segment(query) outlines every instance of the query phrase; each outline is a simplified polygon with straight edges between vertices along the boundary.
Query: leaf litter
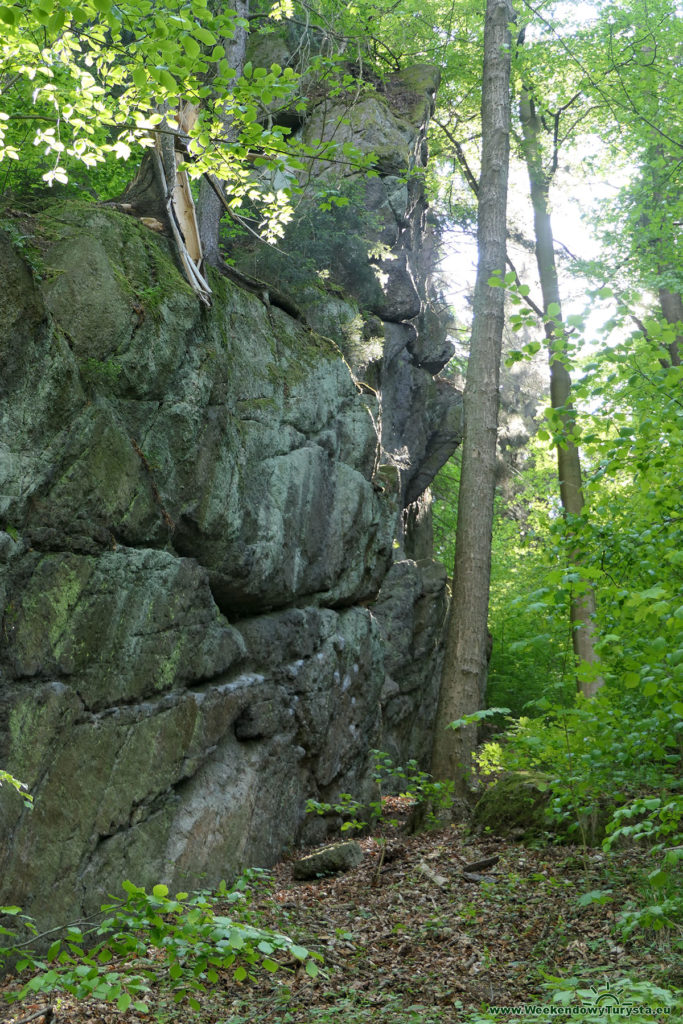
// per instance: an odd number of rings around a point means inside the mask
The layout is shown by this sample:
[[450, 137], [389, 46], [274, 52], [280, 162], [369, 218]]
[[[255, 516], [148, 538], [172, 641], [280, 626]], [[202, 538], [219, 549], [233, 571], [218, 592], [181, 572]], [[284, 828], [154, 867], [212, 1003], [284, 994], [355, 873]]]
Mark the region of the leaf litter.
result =
[[[1, 1024], [138, 1024], [151, 1019], [176, 1024], [319, 1024], [343, 1020], [355, 1024], [457, 1024], [487, 1007], [549, 1002], [542, 988], [545, 977], [579, 978], [585, 987], [599, 987], [627, 976], [669, 987], [682, 984], [681, 967], [667, 934], [651, 933], [624, 940], [616, 927], [618, 910], [636, 897], [638, 882], [647, 866], [647, 850], [629, 848], [611, 854], [564, 845], [533, 848], [492, 835], [471, 836], [463, 824], [409, 836], [393, 829], [360, 839], [364, 861], [346, 874], [301, 883], [292, 879], [293, 854], [275, 866], [254, 893], [250, 910], [256, 925], [281, 931], [325, 958], [318, 977], [311, 978], [300, 964], [281, 962], [277, 973], [262, 972], [238, 984], [230, 972], [220, 972], [217, 983], [207, 984], [198, 1012], [174, 1003], [169, 988], [156, 988], [148, 997], [149, 1015], [63, 994], [35, 997], [0, 1008]], [[615, 902], [582, 905], [581, 895], [610, 887]], [[18, 988], [17, 979], [6, 978], [0, 990], [5, 996]], [[215, 912], [230, 914], [231, 906], [217, 907]]]

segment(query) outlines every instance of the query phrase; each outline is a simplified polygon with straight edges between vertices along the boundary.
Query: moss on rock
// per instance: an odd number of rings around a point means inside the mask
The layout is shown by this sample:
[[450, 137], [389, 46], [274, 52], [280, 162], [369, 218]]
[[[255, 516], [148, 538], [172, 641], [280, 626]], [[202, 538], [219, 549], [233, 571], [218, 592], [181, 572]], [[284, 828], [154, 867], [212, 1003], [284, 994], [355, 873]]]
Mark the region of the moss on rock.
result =
[[486, 790], [473, 810], [472, 827], [477, 830], [487, 830], [527, 841], [533, 841], [543, 837], [551, 837], [555, 842], [599, 844], [606, 833], [606, 826], [611, 816], [612, 808], [606, 806], [597, 806], [589, 810], [580, 808], [579, 814], [569, 811], [561, 820], [549, 814], [549, 804], [552, 794], [550, 777], [540, 772], [511, 772], [502, 776]]
[[487, 788], [474, 809], [472, 817], [472, 827], [477, 830], [485, 830], [504, 835], [512, 834], [526, 840], [537, 838], [549, 829], [545, 811], [550, 795], [547, 778], [539, 773], [510, 772], [504, 775]]

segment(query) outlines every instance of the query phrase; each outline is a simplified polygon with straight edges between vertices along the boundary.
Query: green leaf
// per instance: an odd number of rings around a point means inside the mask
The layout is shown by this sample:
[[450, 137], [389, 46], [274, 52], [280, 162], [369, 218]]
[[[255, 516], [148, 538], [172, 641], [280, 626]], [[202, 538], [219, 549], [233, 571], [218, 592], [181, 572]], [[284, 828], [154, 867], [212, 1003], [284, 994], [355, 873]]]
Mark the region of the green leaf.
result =
[[182, 38], [182, 44], [188, 56], [195, 59], [201, 52], [201, 48], [197, 40], [190, 35], [187, 35]]
[[65, 24], [66, 18], [66, 14], [64, 10], [56, 10], [51, 16], [48, 23], [48, 29], [53, 32], [59, 32]]
[[555, 318], [559, 316], [561, 311], [561, 308], [559, 304], [554, 302], [549, 304], [546, 311], [546, 315], [551, 318]]
[[193, 28], [194, 36], [207, 46], [214, 46], [217, 42], [216, 36], [203, 26], [197, 26]]
[[52, 962], [57, 956], [61, 948], [61, 940], [57, 939], [49, 948], [47, 954], [47, 958], [48, 962]]
[[120, 1012], [124, 1012], [128, 1009], [132, 1002], [132, 998], [129, 993], [125, 992], [118, 997], [117, 1003], [117, 1008]]
[[319, 971], [318, 967], [313, 961], [309, 960], [306, 964], [305, 969], [306, 973], [312, 978], [317, 978]]
[[668, 884], [670, 880], [670, 874], [661, 868], [657, 868], [648, 874], [648, 882], [655, 888], [662, 888]]
[[158, 69], [156, 77], [160, 84], [170, 92], [174, 93], [178, 92], [178, 86], [174, 77], [165, 69]]
[[235, 971], [233, 975], [235, 981], [240, 982], [244, 981], [248, 977], [248, 973], [244, 966], [240, 965]]
[[19, 16], [18, 10], [7, 6], [2, 5], [0, 8], [0, 20], [9, 25], [13, 26], [18, 22]]
[[613, 901], [611, 895], [612, 889], [606, 890], [596, 890], [580, 895], [577, 899], [577, 904], [583, 907], [595, 904], [602, 904]]
[[149, 80], [146, 72], [144, 68], [138, 66], [132, 69], [132, 76], [133, 82], [138, 89], [144, 89], [147, 85]]
[[162, 899], [168, 896], [169, 890], [167, 886], [163, 884], [158, 884], [154, 886], [152, 891], [155, 898]]
[[92, 0], [93, 5], [98, 12], [105, 14], [108, 14], [112, 7], [112, 0]]

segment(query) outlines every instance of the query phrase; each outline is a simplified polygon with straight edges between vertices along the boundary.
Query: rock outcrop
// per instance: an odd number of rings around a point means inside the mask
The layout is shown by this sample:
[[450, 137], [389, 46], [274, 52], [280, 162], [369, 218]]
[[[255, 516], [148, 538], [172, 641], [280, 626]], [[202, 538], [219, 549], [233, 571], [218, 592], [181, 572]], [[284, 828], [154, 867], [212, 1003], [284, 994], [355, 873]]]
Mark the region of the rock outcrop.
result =
[[[133, 219], [111, 209], [67, 202], [21, 220], [22, 250], [0, 232], [0, 272], [6, 288], [0, 320], [0, 608], [0, 765], [28, 784], [36, 803], [30, 813], [9, 787], [0, 790], [0, 903], [21, 904], [47, 927], [92, 910], [125, 879], [186, 889], [213, 884], [250, 863], [266, 864], [320, 826], [302, 815], [306, 797], [328, 799], [343, 791], [368, 796], [367, 751], [382, 745], [398, 757], [425, 757], [434, 710], [446, 596], [444, 573], [429, 559], [429, 545], [404, 535], [404, 523], [428, 519], [427, 486], [459, 437], [459, 396], [433, 376], [449, 353], [418, 258], [426, 211], [419, 177], [396, 175], [422, 166], [432, 78], [424, 72], [392, 86], [401, 103], [391, 114], [405, 149], [368, 186], [381, 234], [396, 225], [382, 263], [366, 258], [355, 270], [377, 301], [361, 306], [361, 285], [323, 281], [298, 269], [294, 291], [305, 318], [299, 321], [261, 295], [215, 276], [213, 309], [202, 309], [173, 262], [170, 245]], [[375, 103], [379, 123], [389, 110], [390, 88]], [[396, 264], [380, 285], [374, 271]], [[403, 512], [419, 498], [421, 515]]]

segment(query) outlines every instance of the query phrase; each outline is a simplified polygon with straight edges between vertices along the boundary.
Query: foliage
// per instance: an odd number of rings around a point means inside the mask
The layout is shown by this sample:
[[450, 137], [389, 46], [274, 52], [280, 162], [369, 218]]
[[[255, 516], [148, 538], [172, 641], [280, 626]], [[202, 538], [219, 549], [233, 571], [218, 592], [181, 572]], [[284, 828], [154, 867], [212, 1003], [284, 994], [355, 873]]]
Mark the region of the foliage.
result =
[[[568, 692], [548, 678], [543, 698], [533, 700], [524, 711], [541, 719], [522, 718], [511, 729], [505, 742], [486, 752], [480, 763], [523, 770], [538, 768], [551, 775], [553, 816], [585, 835], [610, 812], [616, 815], [611, 830], [622, 839], [657, 838], [660, 801], [665, 813], [669, 850], [654, 846], [653, 857], [663, 859], [646, 879], [645, 906], [621, 911], [623, 928], [680, 928], [681, 905], [676, 896], [677, 845], [680, 841], [680, 781], [683, 744], [681, 589], [682, 506], [680, 492], [683, 409], [680, 399], [681, 367], [671, 361], [677, 328], [658, 315], [636, 316], [630, 303], [620, 297], [605, 328], [601, 348], [580, 360], [586, 332], [586, 315], [572, 314], [567, 355], [583, 373], [575, 392], [579, 415], [572, 440], [583, 445], [587, 507], [584, 515], [561, 520], [551, 502], [535, 493], [528, 469], [523, 472], [541, 512], [536, 520], [541, 557], [569, 551], [577, 542], [586, 555], [584, 565], [563, 570], [546, 567], [542, 573], [543, 587], [529, 593], [533, 558], [525, 562], [502, 602], [507, 609], [519, 605], [536, 616], [536, 622], [521, 623], [511, 647], [520, 652], [532, 649], [542, 635], [537, 621], [550, 622], [556, 609], [563, 606], [572, 587], [594, 587], [599, 596], [596, 624], [599, 632], [600, 671], [608, 684], [598, 700], [567, 705]], [[551, 415], [539, 432], [532, 452], [548, 441], [562, 443], [561, 423]], [[621, 819], [650, 807], [652, 814], [632, 825]], [[612, 299], [612, 290], [602, 287], [590, 293], [591, 298]], [[653, 894], [652, 880], [660, 886]]]
[[[168, 989], [176, 1003], [185, 1003], [192, 1009], [199, 1009], [198, 996], [218, 981], [220, 971], [230, 971], [237, 982], [252, 978], [257, 971], [274, 972], [302, 965], [311, 977], [316, 977], [321, 956], [292, 941], [289, 937], [254, 925], [249, 910], [249, 894], [263, 872], [249, 870], [230, 890], [223, 882], [215, 892], [180, 893], [170, 898], [166, 885], [155, 885], [150, 893], [128, 881], [123, 883], [126, 896], [102, 907], [104, 918], [96, 928], [84, 932], [77, 925], [64, 928], [64, 936], [52, 943], [45, 957], [22, 948], [25, 943], [0, 947], [0, 963], [17, 960], [15, 970], [34, 975], [15, 996], [20, 999], [31, 993], [67, 992], [79, 998], [94, 998], [114, 1002], [122, 1013], [130, 1006], [147, 1013], [146, 995], [153, 985]], [[18, 908], [3, 908], [4, 913], [18, 913]], [[221, 912], [225, 904], [229, 905], [230, 917]], [[11, 930], [2, 928], [2, 934], [11, 935]]]
[[[373, 765], [371, 774], [376, 786], [377, 796], [367, 804], [347, 793], [342, 793], [335, 805], [308, 799], [305, 812], [321, 815], [336, 814], [344, 818], [340, 831], [365, 829], [370, 824], [396, 826], [398, 820], [387, 817], [384, 793], [388, 782], [395, 790], [397, 785], [401, 787], [400, 796], [410, 799], [416, 807], [427, 808], [427, 825], [438, 823], [437, 810], [447, 810], [452, 804], [453, 783], [446, 781], [434, 781], [428, 773], [420, 769], [415, 759], [410, 759], [405, 766], [396, 765], [386, 752], [371, 750]], [[370, 821], [362, 820], [360, 816], [369, 813]]]
[[[603, 844], [606, 849], [611, 849], [618, 842], [643, 840], [653, 844], [650, 851], [653, 860], [659, 860], [647, 876], [642, 907], [632, 906], [620, 912], [619, 921], [625, 938], [641, 927], [658, 931], [665, 929], [681, 931], [683, 927], [683, 897], [680, 884], [680, 867], [683, 860], [683, 793], [679, 792], [662, 797], [638, 798], [616, 810], [608, 827], [608, 835]], [[678, 939], [678, 945], [683, 949], [683, 939]]]
[[149, 131], [162, 123], [159, 107], [175, 108], [182, 98], [194, 102], [207, 99], [213, 91], [205, 76], [210, 75], [215, 89], [229, 90], [234, 72], [227, 64], [224, 46], [218, 41], [232, 38], [240, 24], [234, 12], [213, 13], [206, 3], [177, 0], [160, 8], [146, 0], [133, 0], [115, 5], [109, 0], [39, 5], [28, 1], [0, 8], [0, 17], [4, 23], [1, 72], [5, 109], [1, 155], [18, 161], [26, 141], [42, 148], [48, 165], [42, 177], [49, 184], [67, 181], [67, 162], [79, 162], [92, 167], [110, 153], [126, 160], [133, 146], [147, 141]]
[[650, 852], [655, 864], [644, 882], [643, 907], [625, 907], [620, 912], [620, 923], [627, 936], [637, 928], [680, 929], [683, 919], [683, 902], [680, 897], [680, 853], [682, 837], [683, 795], [681, 788], [680, 753], [668, 719], [649, 701], [628, 691], [616, 692], [610, 684], [591, 702], [578, 697], [574, 708], [561, 707], [544, 698], [535, 703], [541, 717], [520, 719], [508, 730], [504, 743], [486, 744], [478, 759], [481, 770], [543, 771], [552, 794], [547, 809], [551, 819], [559, 825], [561, 833], [576, 834], [584, 847], [607, 829], [606, 850], [618, 842], [644, 840], [652, 845]]
[[[336, 141], [334, 125], [327, 125], [326, 138], [307, 143], [291, 129], [309, 108], [329, 101], [350, 108], [362, 95], [367, 81], [381, 88], [387, 73], [424, 62], [459, 69], [458, 82], [449, 75], [444, 88], [455, 91], [461, 109], [477, 107], [479, 16], [476, 4], [461, 5], [457, 12], [444, 0], [405, 3], [399, 13], [391, 0], [361, 0], [350, 7], [326, 0], [269, 4], [248, 20], [205, 0], [120, 0], [60, 0], [56, 6], [46, 0], [22, 0], [0, 7], [0, 159], [5, 169], [0, 191], [70, 185], [106, 199], [120, 194], [130, 173], [123, 168], [128, 159], [138, 162], [157, 132], [180, 133], [177, 113], [181, 104], [191, 104], [199, 110], [196, 124], [188, 131], [190, 159], [184, 165], [192, 179], [210, 171], [226, 182], [230, 206], [255, 208], [270, 239], [281, 235], [303, 186], [323, 188], [323, 206], [337, 203], [336, 185], [315, 185], [321, 174], [335, 167], [338, 177], [372, 169], [373, 154], [363, 155], [347, 141]], [[232, 43], [242, 31], [265, 37], [283, 31], [291, 46], [291, 57], [262, 66], [248, 60], [240, 74], [230, 64]]]
[[510, 709], [501, 707], [492, 707], [490, 708], [481, 710], [465, 715], [460, 718], [449, 723], [448, 728], [454, 730], [480, 723], [486, 719], [499, 714], [509, 714]]
[[[642, 1007], [648, 1010], [670, 1013], [674, 1010], [680, 1008], [680, 1000], [674, 992], [647, 981], [639, 981], [628, 978], [619, 978], [615, 982], [606, 984], [597, 984], [587, 987], [585, 982], [575, 977], [563, 978], [547, 975], [544, 987], [551, 994], [552, 1002], [555, 1006], [570, 1007], [580, 1002], [582, 1008], [581, 1019], [591, 1021], [605, 1020], [605, 1008], [613, 1008], [615, 1015], [620, 1016], [620, 1009]], [[595, 1007], [594, 1013], [590, 1013], [590, 1007]]]
[[[680, 841], [680, 781], [683, 752], [683, 704], [680, 700], [683, 664], [683, 613], [680, 609], [683, 520], [680, 491], [683, 414], [680, 399], [681, 368], [667, 358], [676, 329], [654, 314], [642, 319], [634, 332], [631, 305], [620, 299], [606, 325], [603, 345], [580, 364], [579, 353], [586, 329], [586, 316], [571, 317], [574, 336], [568, 353], [583, 370], [576, 391], [579, 437], [585, 456], [587, 513], [565, 524], [547, 497], [535, 491], [532, 469], [523, 471], [536, 543], [526, 548], [526, 558], [507, 576], [502, 595], [492, 598], [492, 622], [502, 604], [507, 616], [517, 606], [530, 616], [514, 622], [518, 630], [508, 647], [523, 656], [547, 642], [539, 623], [549, 623], [565, 605], [570, 586], [593, 585], [597, 590], [600, 668], [607, 685], [598, 700], [574, 702], [558, 677], [544, 677], [545, 695], [528, 704], [520, 718], [497, 749], [486, 751], [480, 762], [524, 770], [535, 767], [550, 775], [553, 797], [549, 806], [555, 818], [580, 832], [615, 816], [607, 831], [623, 842], [639, 838], [653, 844], [653, 869], [644, 881], [641, 903], [621, 910], [620, 919], [627, 934], [639, 929], [679, 929], [682, 909], [676, 890], [677, 854], [673, 852]], [[548, 565], [578, 537], [587, 558], [579, 573], [575, 567], [568, 572]], [[539, 431], [532, 453], [554, 438], [556, 426], [552, 420]], [[541, 588], [532, 588], [537, 557], [543, 561]], [[599, 298], [609, 298], [612, 292], [601, 287]], [[525, 695], [534, 689], [525, 681]]]
[[[43, 0], [22, 0], [10, 6], [0, 5], [3, 38], [0, 47], [0, 161], [5, 161], [6, 172], [0, 189], [73, 185], [107, 199], [119, 194], [130, 173], [121, 174], [116, 162], [138, 161], [158, 133], [182, 134], [189, 142], [189, 157], [184, 166], [192, 179], [210, 171], [224, 181], [232, 208], [249, 202], [262, 212], [264, 232], [272, 238], [280, 235], [291, 214], [291, 202], [312, 170], [323, 159], [341, 168], [370, 169], [372, 161], [346, 142], [316, 140], [312, 145], [290, 139], [291, 127], [278, 122], [281, 109], [302, 110], [306, 102], [299, 92], [299, 73], [291, 66], [257, 67], [248, 61], [239, 75], [229, 62], [231, 40], [250, 25], [233, 10], [200, 0], [165, 0], [161, 5], [150, 0], [61, 0], [56, 6]], [[352, 102], [359, 92], [355, 77], [347, 74], [337, 51], [313, 57], [307, 75], [318, 82], [318, 89]], [[177, 114], [186, 103], [197, 108], [197, 122], [185, 132]]]
[[0, 769], [0, 787], [4, 782], [13, 787], [21, 796], [25, 806], [30, 809], [33, 805], [33, 797], [28, 793], [26, 784], [17, 779], [4, 769]]
[[[680, 898], [681, 764], [683, 757], [683, 706], [680, 699], [683, 640], [680, 606], [682, 526], [680, 499], [681, 441], [680, 369], [660, 362], [670, 329], [656, 318], [649, 319], [647, 338], [640, 330], [592, 358], [577, 392], [581, 403], [582, 443], [587, 454], [589, 514], [570, 526], [582, 533], [584, 549], [591, 554], [584, 575], [598, 590], [599, 649], [606, 687], [597, 699], [566, 707], [566, 695], [551, 688], [527, 710], [536, 719], [520, 719], [497, 750], [497, 767], [538, 768], [549, 774], [552, 793], [550, 808], [554, 818], [590, 838], [591, 826], [609, 819], [607, 845], [639, 839], [652, 845], [653, 867], [643, 882], [640, 899], [619, 909], [619, 924], [626, 937], [641, 929], [677, 933], [683, 921], [683, 905]], [[547, 622], [569, 581], [547, 572], [539, 606], [522, 593], [517, 601]], [[541, 526], [542, 550], [566, 543], [564, 523], [551, 516]], [[522, 628], [516, 650], [533, 647], [535, 631]], [[617, 325], [624, 329], [624, 310]]]
[[[549, 695], [563, 703], [571, 702], [575, 686], [567, 614], [569, 595], [568, 571], [563, 567], [564, 550], [560, 533], [559, 502], [555, 494], [556, 472], [549, 447], [533, 438], [527, 445], [524, 468], [516, 471], [509, 494], [499, 491], [496, 499], [492, 544], [491, 590], [489, 610], [489, 629], [493, 638], [488, 676], [487, 703], [509, 707], [514, 716], [535, 714], [533, 701]], [[459, 481], [455, 460], [450, 460], [435, 480], [435, 538], [437, 555], [446, 565], [450, 564], [455, 526], [451, 497]]]

